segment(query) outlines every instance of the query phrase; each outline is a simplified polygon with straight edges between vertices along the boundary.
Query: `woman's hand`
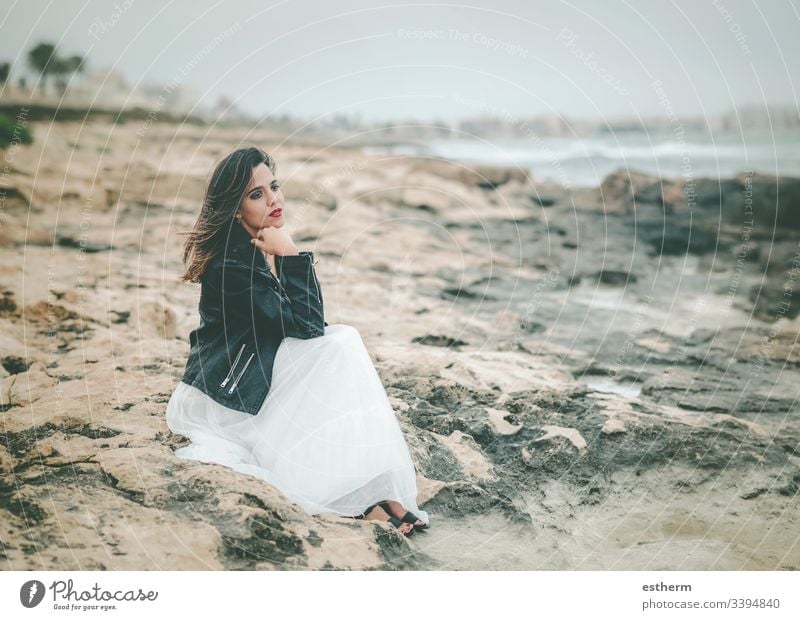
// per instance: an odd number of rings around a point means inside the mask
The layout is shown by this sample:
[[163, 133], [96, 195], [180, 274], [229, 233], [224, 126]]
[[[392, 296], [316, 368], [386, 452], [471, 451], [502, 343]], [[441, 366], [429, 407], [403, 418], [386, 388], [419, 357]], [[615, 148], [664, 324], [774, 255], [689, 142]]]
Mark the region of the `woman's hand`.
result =
[[259, 230], [256, 237], [252, 241], [261, 251], [268, 254], [284, 256], [299, 254], [299, 250], [295, 245], [289, 234], [283, 227], [279, 228], [275, 227], [267, 227]]

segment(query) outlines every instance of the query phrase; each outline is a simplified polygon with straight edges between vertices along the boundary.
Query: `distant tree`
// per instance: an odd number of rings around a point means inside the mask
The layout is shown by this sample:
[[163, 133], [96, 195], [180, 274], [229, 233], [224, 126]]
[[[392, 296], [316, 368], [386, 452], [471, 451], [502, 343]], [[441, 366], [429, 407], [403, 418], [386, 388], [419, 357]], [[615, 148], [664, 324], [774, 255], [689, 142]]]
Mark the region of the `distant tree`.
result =
[[69, 81], [67, 77], [76, 72], [82, 72], [84, 66], [85, 58], [81, 56], [76, 55], [64, 58], [55, 57], [53, 74], [56, 76], [55, 80], [61, 94], [65, 92]]
[[0, 84], [3, 85], [7, 82], [10, 72], [10, 62], [4, 62], [0, 64]]
[[83, 71], [85, 61], [85, 57], [78, 55], [72, 55], [74, 56], [67, 57], [64, 61], [65, 65], [67, 69], [70, 73], [79, 72]]
[[42, 77], [43, 90], [46, 83], [48, 75], [56, 73], [55, 69], [57, 68], [56, 49], [54, 45], [49, 43], [40, 43], [29, 52], [28, 57], [28, 63], [32, 68], [40, 73]]
[[55, 45], [48, 43], [40, 43], [28, 53], [28, 64], [42, 75], [43, 90], [48, 76], [52, 76], [59, 91], [63, 94], [67, 87], [69, 76], [74, 73], [83, 71], [85, 58], [79, 55], [75, 55], [61, 58], [57, 55]]

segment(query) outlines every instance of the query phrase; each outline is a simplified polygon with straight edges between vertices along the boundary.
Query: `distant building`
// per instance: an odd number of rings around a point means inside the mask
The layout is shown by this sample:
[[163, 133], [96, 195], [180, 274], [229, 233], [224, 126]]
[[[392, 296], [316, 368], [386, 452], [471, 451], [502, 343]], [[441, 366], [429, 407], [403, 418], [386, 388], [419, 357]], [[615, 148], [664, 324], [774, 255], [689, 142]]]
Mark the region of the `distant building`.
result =
[[112, 69], [93, 69], [81, 74], [76, 74], [69, 83], [63, 102], [68, 105], [91, 105], [100, 108], [117, 108], [141, 106], [147, 106], [148, 100], [144, 97], [132, 92], [130, 86], [124, 77], [119, 71]]

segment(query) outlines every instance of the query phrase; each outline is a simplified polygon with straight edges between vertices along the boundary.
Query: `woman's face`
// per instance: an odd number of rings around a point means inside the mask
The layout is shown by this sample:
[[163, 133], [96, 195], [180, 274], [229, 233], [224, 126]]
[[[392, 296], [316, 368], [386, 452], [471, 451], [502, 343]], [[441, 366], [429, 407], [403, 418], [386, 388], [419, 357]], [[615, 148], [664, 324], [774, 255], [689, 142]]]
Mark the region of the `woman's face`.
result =
[[253, 168], [251, 179], [239, 209], [241, 216], [241, 222], [250, 232], [254, 237], [259, 229], [269, 227], [283, 227], [284, 223], [283, 212], [284, 198], [279, 184], [266, 164], [262, 163]]

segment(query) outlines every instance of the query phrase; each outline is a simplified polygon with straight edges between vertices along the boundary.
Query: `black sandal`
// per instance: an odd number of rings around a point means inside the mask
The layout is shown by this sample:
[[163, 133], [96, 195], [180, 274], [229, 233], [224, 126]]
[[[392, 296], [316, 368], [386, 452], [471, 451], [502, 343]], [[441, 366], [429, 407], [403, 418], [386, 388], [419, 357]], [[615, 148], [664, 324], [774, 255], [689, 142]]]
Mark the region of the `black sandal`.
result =
[[[410, 523], [414, 525], [413, 531], [426, 531], [431, 525], [423, 523], [422, 525], [414, 523], [418, 520], [423, 521], [413, 513], [409, 511], [407, 511], [399, 521], [402, 523]], [[391, 517], [392, 513], [389, 509], [388, 503], [384, 501], [378, 503]]]
[[[368, 506], [361, 514], [353, 517], [357, 519], [363, 519], [376, 507], [380, 506], [389, 516], [388, 522], [398, 530], [406, 522], [401, 520], [391, 515], [387, 505], [385, 505], [385, 501], [380, 501]], [[412, 536], [417, 526], [415, 526], [409, 531], [403, 534], [407, 537]]]
[[[397, 530], [406, 523], [397, 518], [390, 515], [388, 520], [390, 524], [392, 524]], [[401, 532], [407, 537], [411, 537], [415, 531], [415, 527], [412, 527], [412, 529], [406, 532]]]

